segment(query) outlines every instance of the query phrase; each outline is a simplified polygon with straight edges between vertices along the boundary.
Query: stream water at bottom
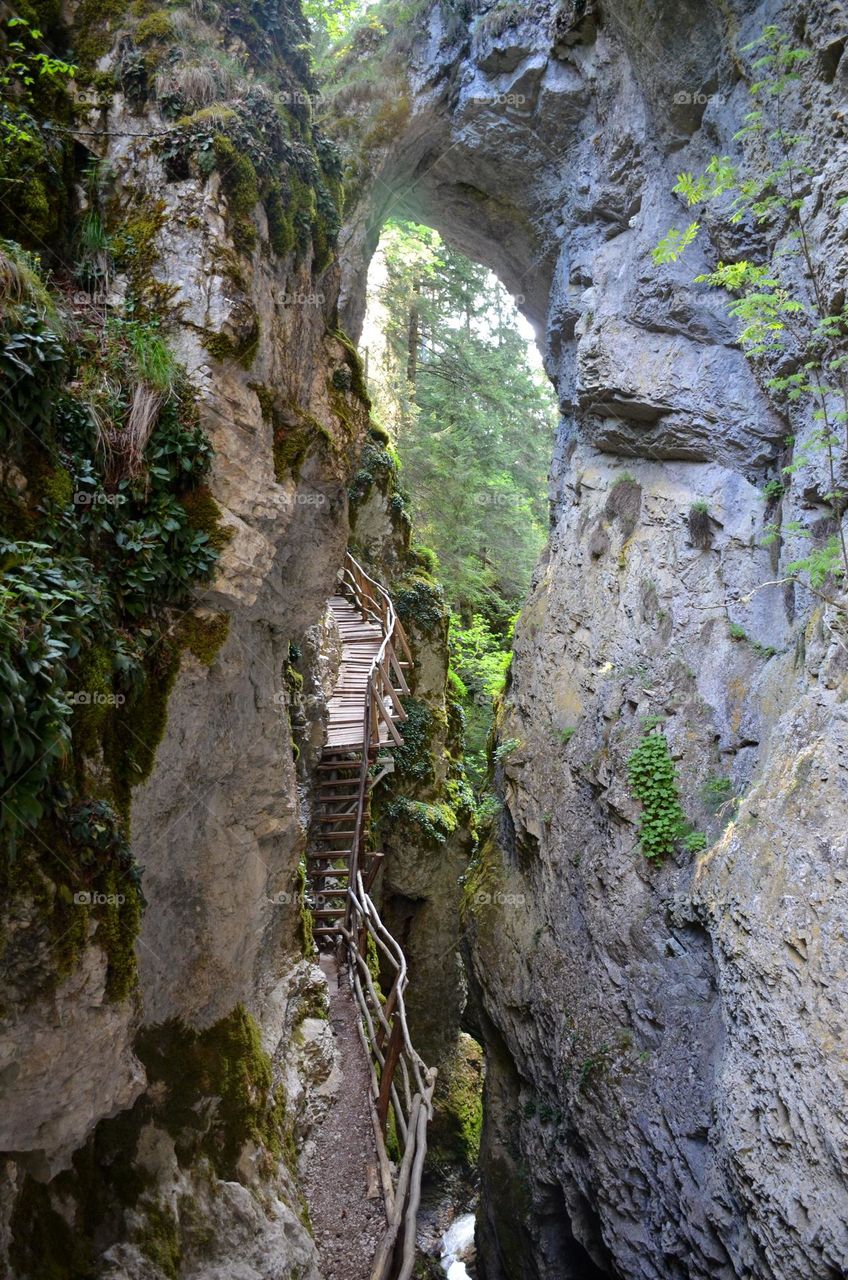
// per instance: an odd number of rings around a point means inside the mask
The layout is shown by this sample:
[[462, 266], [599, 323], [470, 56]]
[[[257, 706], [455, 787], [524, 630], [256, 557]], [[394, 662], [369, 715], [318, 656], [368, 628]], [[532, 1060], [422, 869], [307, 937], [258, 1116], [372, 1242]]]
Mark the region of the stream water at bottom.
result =
[[456, 1217], [442, 1237], [441, 1265], [449, 1280], [471, 1280], [470, 1274], [466, 1267], [466, 1263], [474, 1254], [475, 1215], [469, 1213]]

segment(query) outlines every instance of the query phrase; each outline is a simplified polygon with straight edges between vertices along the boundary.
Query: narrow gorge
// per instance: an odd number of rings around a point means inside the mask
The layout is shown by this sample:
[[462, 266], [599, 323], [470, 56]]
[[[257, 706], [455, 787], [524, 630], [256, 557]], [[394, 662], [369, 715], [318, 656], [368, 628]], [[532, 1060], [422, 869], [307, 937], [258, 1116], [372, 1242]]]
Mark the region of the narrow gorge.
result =
[[14, 1280], [397, 1280], [844, 1280], [848, 1275], [848, 344], [848, 8], [839, 0], [23, 0], [0, 8], [0, 645], [2, 885], [0, 1039], [0, 1273]]

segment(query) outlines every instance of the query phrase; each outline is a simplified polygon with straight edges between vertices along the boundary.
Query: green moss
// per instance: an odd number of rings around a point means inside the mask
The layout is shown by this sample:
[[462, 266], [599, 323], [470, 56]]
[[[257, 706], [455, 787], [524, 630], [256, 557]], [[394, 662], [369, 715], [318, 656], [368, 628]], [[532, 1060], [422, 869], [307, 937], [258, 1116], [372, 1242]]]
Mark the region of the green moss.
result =
[[126, 19], [127, 5], [121, 0], [81, 0], [74, 13], [72, 33], [73, 51], [77, 62], [86, 67], [93, 67], [112, 47], [118, 30]]
[[465, 877], [461, 907], [461, 915], [464, 920], [474, 918], [478, 925], [478, 930], [483, 919], [487, 916], [493, 921], [497, 913], [484, 909], [491, 906], [504, 883], [503, 855], [494, 833], [490, 830], [481, 841]]
[[214, 103], [191, 114], [180, 117], [176, 123], [178, 127], [187, 127], [195, 130], [198, 126], [211, 124], [218, 125], [235, 124], [239, 118], [235, 110], [219, 103]]
[[176, 1217], [168, 1206], [160, 1203], [153, 1203], [142, 1206], [146, 1221], [136, 1236], [136, 1240], [142, 1253], [170, 1280], [179, 1280], [180, 1267], [182, 1252], [179, 1229]]
[[388, 806], [384, 817], [393, 823], [408, 823], [414, 825], [422, 836], [436, 845], [443, 845], [458, 827], [457, 815], [449, 803], [430, 803], [410, 800], [404, 797], [399, 797]]
[[350, 390], [370, 409], [371, 403], [368, 393], [362, 361], [352, 341], [341, 330], [331, 330], [332, 336], [341, 344], [344, 349], [345, 360], [351, 374]]
[[223, 513], [208, 487], [201, 486], [183, 495], [180, 501], [187, 513], [190, 527], [195, 530], [206, 534], [210, 545], [217, 551], [221, 551], [231, 540], [234, 535], [234, 530], [223, 523]]
[[[23, 964], [26, 971], [26, 992], [29, 999], [45, 994], [76, 969], [79, 959], [92, 938], [106, 955], [106, 994], [110, 1000], [125, 1000], [136, 985], [135, 947], [143, 906], [138, 867], [134, 863], [122, 820], [108, 800], [69, 801], [59, 793], [33, 834], [22, 839], [14, 858], [0, 861], [0, 893], [8, 905], [6, 914], [14, 918], [16, 903], [24, 904], [31, 919], [28, 950], [23, 951], [14, 934], [4, 940], [3, 965], [12, 974]], [[104, 790], [104, 779], [98, 779], [98, 786]], [[36, 951], [40, 958], [33, 964]]]
[[274, 435], [273, 456], [275, 480], [281, 483], [291, 476], [296, 482], [299, 478], [300, 471], [312, 445], [312, 436], [308, 428], [302, 426], [288, 429], [277, 428]]
[[207, 667], [212, 665], [229, 632], [230, 622], [230, 614], [216, 614], [209, 616], [202, 616], [192, 613], [182, 619], [179, 629], [179, 643]]
[[223, 363], [233, 361], [248, 371], [255, 361], [260, 339], [260, 328], [258, 316], [254, 315], [252, 321], [237, 339], [224, 334], [207, 334], [203, 339], [203, 345], [213, 358]]
[[90, 1242], [81, 1238], [54, 1207], [48, 1187], [26, 1175], [11, 1217], [9, 1259], [14, 1275], [22, 1277], [36, 1277], [40, 1280], [75, 1280], [92, 1275], [93, 1260]]
[[275, 389], [267, 385], [255, 382], [249, 382], [248, 386], [255, 392], [259, 401], [263, 421], [270, 425], [274, 420], [274, 413], [277, 401], [277, 395]]
[[380, 959], [379, 952], [373, 935], [369, 932], [366, 938], [366, 962], [376, 991], [382, 1004], [386, 1001], [382, 991], [381, 984]]
[[135, 33], [135, 40], [141, 47], [153, 42], [166, 42], [171, 41], [176, 37], [171, 16], [165, 9], [159, 9], [151, 13], [138, 24]]
[[382, 445], [390, 445], [391, 441], [391, 436], [388, 430], [376, 419], [372, 416], [369, 423], [369, 436], [376, 442]]
[[256, 1023], [240, 1005], [202, 1033], [177, 1021], [143, 1029], [134, 1047], [147, 1072], [150, 1088], [128, 1109], [99, 1123], [90, 1139], [74, 1154], [72, 1167], [60, 1173], [48, 1187], [26, 1178], [11, 1219], [11, 1260], [15, 1276], [52, 1280], [88, 1280], [96, 1274], [95, 1258], [102, 1254], [104, 1229], [114, 1238], [130, 1239], [162, 1274], [175, 1280], [181, 1270], [183, 1234], [193, 1247], [198, 1245], [205, 1227], [192, 1220], [191, 1203], [183, 1196], [179, 1203], [179, 1222], [170, 1207], [153, 1196], [156, 1178], [137, 1157], [140, 1134], [150, 1124], [166, 1129], [173, 1137], [178, 1161], [183, 1170], [207, 1157], [218, 1178], [237, 1179], [239, 1155], [247, 1142], [257, 1143], [264, 1152], [263, 1175], [282, 1157], [294, 1172], [298, 1154], [282, 1088], [273, 1088], [271, 1061], [263, 1051]]
[[113, 704], [113, 666], [110, 652], [103, 647], [93, 646], [82, 654], [74, 682], [77, 699], [74, 710], [73, 725], [74, 748], [85, 754], [92, 754], [98, 750], [101, 744], [102, 731]]
[[[109, 247], [116, 269], [127, 274], [135, 299], [139, 302], [147, 301], [151, 310], [155, 311], [168, 301], [174, 289], [155, 280], [152, 273], [159, 259], [159, 234], [166, 221], [165, 203], [137, 197], [133, 212], [119, 221], [114, 232], [109, 239]], [[117, 210], [111, 215], [117, 219]], [[137, 318], [145, 318], [142, 313]]]
[[[127, 884], [126, 879], [113, 873], [106, 881], [105, 894], [117, 900], [99, 908], [98, 923], [94, 940], [105, 952], [107, 959], [107, 996], [111, 1001], [124, 1001], [136, 989], [138, 975], [135, 946], [141, 926], [142, 904], [140, 892], [132, 885]], [[119, 896], [124, 901], [117, 901]]]
[[157, 749], [165, 732], [168, 700], [180, 667], [179, 649], [172, 639], [162, 641], [155, 652], [153, 664], [141, 686], [132, 690], [118, 716], [111, 717], [104, 745], [106, 761], [110, 768], [113, 790], [120, 809], [125, 818], [129, 818], [132, 788], [146, 780], [152, 771]]
[[403, 1157], [403, 1151], [400, 1144], [394, 1111], [392, 1106], [389, 1106], [387, 1118], [386, 1133], [385, 1141], [387, 1153], [390, 1161], [399, 1166]]
[[32, 123], [27, 124], [26, 136], [12, 139], [5, 138], [0, 153], [0, 236], [14, 240], [38, 252], [62, 240], [69, 220], [69, 198], [65, 179], [72, 180], [72, 152], [63, 140]]
[[[285, 1101], [281, 1089], [273, 1089], [271, 1061], [262, 1049], [258, 1026], [241, 1004], [233, 1012], [201, 1033], [175, 1020], [141, 1032], [135, 1048], [161, 1101], [158, 1107], [159, 1118], [174, 1139], [177, 1156], [183, 1166], [194, 1162], [200, 1154], [206, 1154], [219, 1178], [237, 1178], [237, 1161], [246, 1142], [253, 1141], [277, 1157], [284, 1154], [287, 1137], [285, 1130]], [[203, 1098], [217, 1098], [215, 1107], [199, 1107]]]
[[297, 877], [297, 887], [299, 906], [299, 939], [302, 953], [305, 958], [311, 959], [315, 951], [315, 947], [313, 930], [314, 926], [314, 917], [306, 902], [307, 880], [305, 861], [301, 860], [298, 866]]
[[482, 1126], [483, 1055], [479, 1044], [466, 1034], [462, 1034], [450, 1059], [440, 1070], [434, 1097], [434, 1115], [428, 1136], [428, 1160], [437, 1165], [447, 1163], [460, 1164], [470, 1171], [475, 1169], [479, 1155]]
[[[276, 481], [283, 482], [290, 476], [297, 482], [304, 462], [314, 447], [324, 447], [332, 452], [334, 441], [331, 432], [315, 417], [295, 407], [291, 407], [286, 415], [274, 413], [275, 425], [273, 447], [274, 470]], [[291, 417], [296, 417], [296, 422], [292, 424]]]
[[63, 467], [58, 466], [51, 470], [42, 487], [44, 497], [57, 507], [63, 509], [70, 505], [73, 499], [74, 488], [73, 479], [69, 471]]
[[282, 188], [279, 182], [272, 182], [262, 202], [268, 221], [269, 239], [273, 252], [279, 256], [286, 256], [294, 249], [296, 242], [295, 211], [291, 204], [287, 208], [283, 198]]
[[402, 136], [410, 117], [411, 106], [408, 94], [404, 93], [396, 97], [391, 97], [382, 103], [372, 118], [371, 126], [362, 139], [363, 150], [370, 151], [387, 146]]
[[230, 138], [218, 132], [213, 139], [212, 150], [216, 165], [221, 177], [221, 184], [227, 198], [230, 215], [230, 231], [238, 248], [246, 252], [253, 248], [256, 238], [256, 230], [251, 220], [251, 216], [260, 197], [258, 180], [255, 168], [249, 156], [236, 148]]

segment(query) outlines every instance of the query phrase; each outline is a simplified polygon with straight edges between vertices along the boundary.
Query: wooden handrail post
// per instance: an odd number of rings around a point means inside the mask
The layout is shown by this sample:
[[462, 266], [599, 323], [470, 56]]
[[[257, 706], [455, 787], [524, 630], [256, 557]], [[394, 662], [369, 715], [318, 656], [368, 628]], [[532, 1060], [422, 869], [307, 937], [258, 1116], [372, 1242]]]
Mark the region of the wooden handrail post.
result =
[[377, 1104], [377, 1112], [382, 1134], [386, 1136], [388, 1113], [392, 1083], [403, 1045], [402, 1027], [399, 1019], [395, 1018], [392, 1024], [392, 1030], [385, 1053], [385, 1059], [380, 1079], [380, 1088]]

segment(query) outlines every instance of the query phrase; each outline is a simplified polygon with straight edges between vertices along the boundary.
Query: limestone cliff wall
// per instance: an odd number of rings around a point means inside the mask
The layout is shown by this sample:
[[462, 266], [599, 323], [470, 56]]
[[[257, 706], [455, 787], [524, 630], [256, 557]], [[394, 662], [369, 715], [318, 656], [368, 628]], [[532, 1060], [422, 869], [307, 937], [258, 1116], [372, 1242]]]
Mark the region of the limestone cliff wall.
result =
[[[33, 956], [38, 911], [25, 897], [9, 906], [12, 954], [30, 938], [25, 971], [18, 957], [0, 1031], [4, 1123], [3, 1255], [15, 1276], [97, 1274], [151, 1280], [173, 1275], [316, 1276], [316, 1256], [297, 1186], [297, 1158], [333, 1067], [330, 1031], [320, 1020], [324, 979], [313, 965], [298, 872], [308, 822], [307, 769], [320, 745], [322, 702], [332, 682], [332, 638], [322, 643], [322, 615], [348, 540], [347, 487], [368, 424], [356, 358], [336, 335], [338, 277], [314, 195], [292, 175], [297, 161], [325, 198], [328, 185], [308, 109], [313, 86], [296, 51], [305, 34], [297, 5], [280, 4], [271, 54], [239, 10], [170, 13], [139, 29], [146, 8], [95, 11], [71, 4], [67, 39], [82, 51], [95, 41], [94, 106], [77, 105], [83, 163], [96, 159], [111, 240], [133, 248], [110, 274], [108, 304], [117, 316], [128, 297], [156, 309], [163, 333], [197, 394], [200, 422], [215, 450], [211, 479], [220, 555], [214, 578], [197, 598], [195, 615], [225, 620], [210, 652], [182, 651], [152, 771], [131, 793], [130, 835], [147, 902], [137, 943], [139, 986], [126, 1000], [109, 999], [105, 956], [94, 933], [66, 976], [33, 998], [35, 964], [50, 968], [50, 951]], [[293, 217], [294, 192], [302, 197], [300, 219], [287, 241], [255, 196], [247, 211], [233, 180], [234, 152], [217, 143], [226, 162], [198, 171], [192, 158], [204, 137], [261, 118], [266, 129], [289, 130], [289, 190], [271, 213]], [[174, 124], [172, 76], [201, 63], [179, 111], [185, 153], [177, 160], [158, 145]], [[310, 722], [299, 765], [291, 715], [301, 707]], [[261, 68], [283, 97], [255, 85], [251, 73]], [[204, 117], [202, 95], [218, 91], [217, 106]], [[243, 78], [215, 70], [228, 56]], [[82, 183], [73, 198], [85, 209]]]
[[[367, 141], [359, 205], [343, 230], [344, 278], [328, 255], [327, 211], [295, 185], [302, 247], [272, 199], [271, 215], [213, 165], [204, 172], [126, 136], [163, 128], [154, 51], [174, 33], [161, 18], [133, 43], [136, 19], [69, 5], [98, 69], [91, 137], [99, 133], [115, 229], [145, 228], [144, 262], [116, 272], [114, 302], [141, 284], [162, 303], [169, 337], [199, 394], [201, 420], [216, 449], [211, 488], [230, 534], [201, 607], [230, 619], [224, 643], [207, 661], [183, 652], [153, 770], [132, 794], [132, 835], [148, 901], [140, 937], [138, 995], [112, 1002], [96, 934], [56, 990], [31, 999], [41, 952], [21, 948], [2, 1028], [0, 1064], [9, 1117], [2, 1241], [17, 1275], [84, 1265], [117, 1277], [315, 1275], [315, 1258], [298, 1202], [292, 1144], [303, 1136], [332, 1063], [320, 1021], [321, 981], [301, 956], [298, 869], [308, 811], [307, 775], [333, 652], [317, 630], [348, 535], [347, 487], [366, 428], [360, 368], [337, 330], [336, 298], [353, 333], [362, 318], [366, 264], [383, 217], [400, 211], [433, 223], [458, 247], [497, 270], [537, 325], [563, 414], [551, 475], [552, 537], [520, 626], [499, 728], [501, 816], [467, 888], [466, 925], [474, 1014], [488, 1054], [481, 1253], [488, 1280], [600, 1274], [805, 1280], [845, 1274], [844, 862], [846, 641], [835, 611], [801, 591], [767, 586], [805, 545], [784, 527], [825, 515], [821, 458], [795, 476], [778, 513], [762, 493], [783, 462], [787, 434], [802, 446], [815, 424], [775, 408], [739, 350], [722, 307], [691, 278], [722, 255], [758, 246], [750, 228], [715, 218], [688, 262], [657, 270], [649, 250], [683, 212], [669, 193], [677, 173], [728, 150], [747, 99], [742, 48], [769, 20], [783, 22], [812, 52], [796, 101], [815, 131], [816, 177], [805, 194], [825, 293], [837, 301], [845, 277], [843, 5], [684, 1], [676, 6], [477, 3], [435, 7], [420, 30], [403, 30], [384, 89], [399, 89], [393, 110]], [[626, 787], [626, 761], [648, 716], [664, 715], [688, 816], [708, 835], [708, 848], [650, 867], [636, 848], [638, 809]], [[403, 836], [387, 895], [428, 965], [436, 932], [413, 907], [443, 891], [404, 858]], [[219, 31], [247, 59], [297, 49], [297, 6], [280, 1], [268, 40], [232, 5]], [[439, 804], [452, 739], [448, 722], [436, 725], [440, 776], [421, 780], [420, 804]], [[391, 550], [380, 502], [365, 495], [357, 535]], [[444, 662], [423, 648], [420, 681], [432, 708], [442, 695]], [[282, 69], [291, 101], [311, 91], [296, 53]], [[9, 912], [13, 947], [32, 925], [25, 896]], [[691, 507], [707, 503], [710, 536], [692, 540]], [[415, 581], [406, 604], [439, 630]], [[764, 550], [763, 527], [779, 516], [785, 536]]]
[[[691, 217], [669, 193], [680, 170], [699, 172], [714, 152], [759, 168], [757, 152], [733, 139], [748, 103], [746, 43], [775, 21], [810, 51], [790, 112], [814, 137], [804, 203], [826, 299], [839, 307], [847, 257], [839, 172], [845, 153], [844, 6], [739, 3], [438, 5], [406, 53], [409, 111], [390, 141], [363, 139], [378, 179], [345, 232], [345, 310], [354, 330], [361, 312], [363, 266], [381, 217], [398, 210], [432, 223], [465, 252], [495, 268], [537, 324], [563, 412], [551, 477], [552, 536], [516, 633], [514, 665], [499, 724], [501, 818], [467, 887], [467, 952], [488, 1065], [480, 1243], [486, 1280], [609, 1274], [630, 1277], [837, 1277], [848, 1269], [845, 1165], [844, 934], [846, 636], [838, 612], [798, 587], [770, 586], [804, 545], [786, 524], [816, 525], [828, 485], [817, 457], [795, 475], [778, 511], [763, 489], [815, 429], [810, 417], [772, 402], [739, 348], [723, 300], [691, 281], [721, 258], [767, 250], [750, 225], [714, 215], [688, 260], [658, 269], [649, 255], [662, 234]], [[663, 716], [688, 818], [707, 836], [707, 847], [652, 866], [637, 849], [638, 806], [628, 789], [626, 760], [654, 716]], [[693, 534], [692, 507], [709, 513], [706, 537]], [[764, 548], [765, 525], [777, 521], [783, 536]]]

